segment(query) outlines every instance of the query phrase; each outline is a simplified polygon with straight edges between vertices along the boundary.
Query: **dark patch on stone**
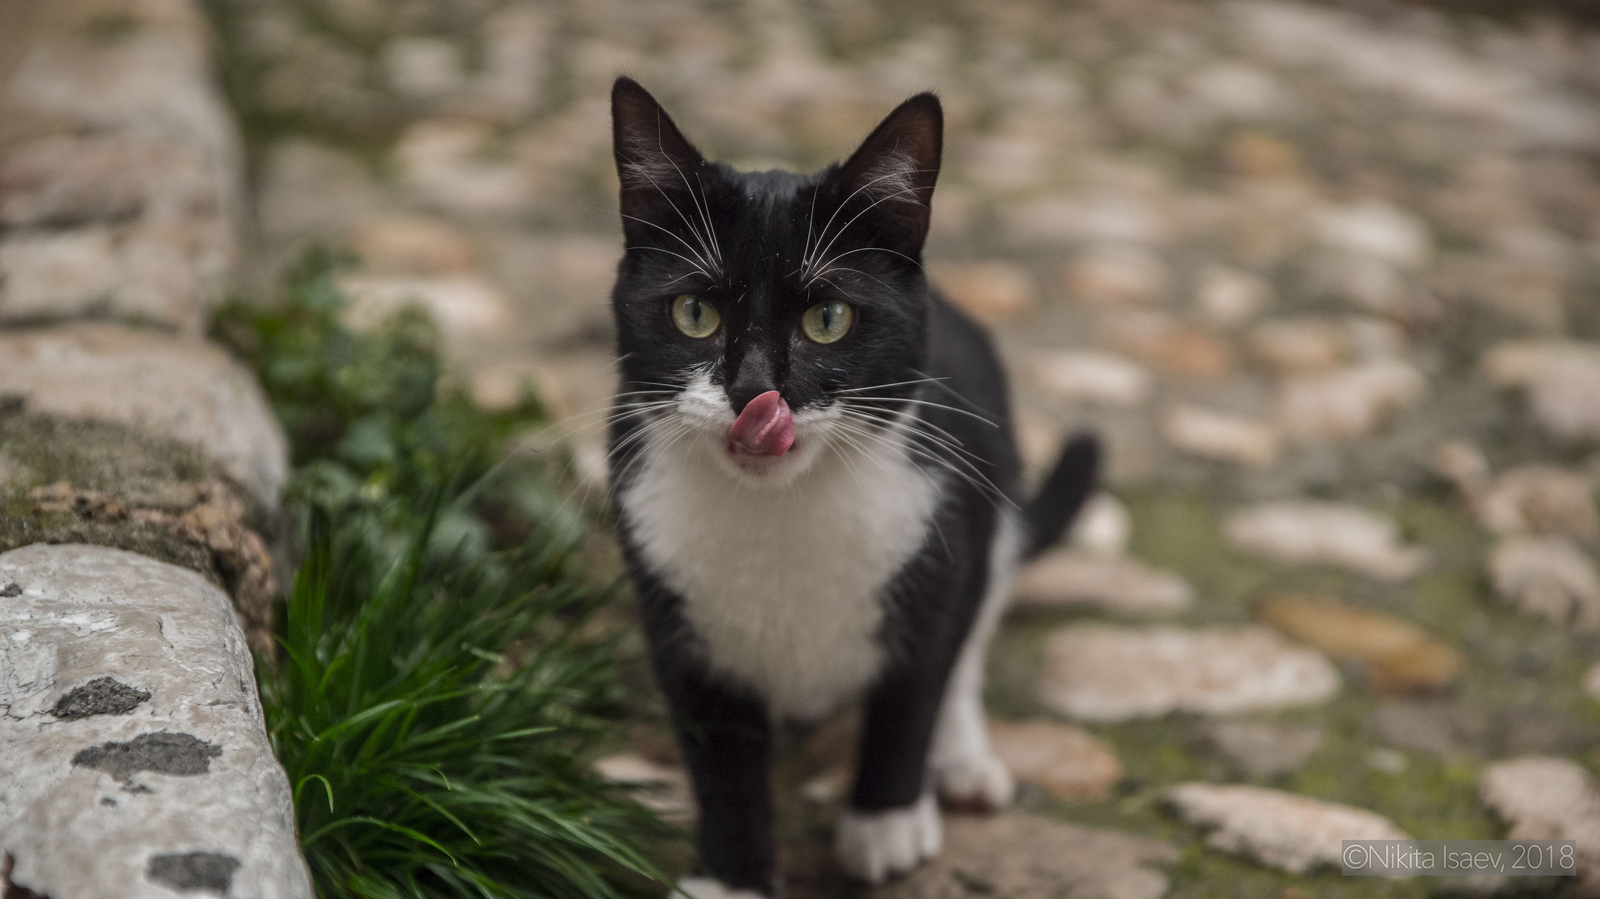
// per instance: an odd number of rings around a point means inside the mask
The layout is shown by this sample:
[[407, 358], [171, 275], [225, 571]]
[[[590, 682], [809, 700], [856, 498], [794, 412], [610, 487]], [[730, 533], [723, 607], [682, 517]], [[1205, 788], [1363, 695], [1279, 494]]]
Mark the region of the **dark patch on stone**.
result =
[[102, 797], [99, 804], [106, 806], [116, 806], [118, 804], [114, 798], [110, 797]]
[[151, 693], [121, 683], [110, 677], [100, 677], [70, 691], [60, 698], [50, 713], [58, 719], [71, 720], [101, 714], [121, 715], [130, 713], [136, 707], [151, 698]]
[[20, 585], [14, 582], [8, 584], [0, 589], [0, 597], [5, 597], [9, 598], [14, 597], [21, 596], [23, 591]]
[[210, 891], [223, 895], [228, 894], [234, 874], [241, 866], [241, 862], [232, 856], [208, 852], [190, 852], [192, 853], [159, 855], [151, 858], [147, 874], [148, 879], [181, 892]]
[[49, 899], [49, 896], [13, 882], [11, 876], [15, 861], [14, 856], [6, 852], [0, 859], [0, 899]]
[[6, 392], [8, 393], [0, 393], [0, 415], [8, 415], [19, 414], [25, 410], [27, 402], [27, 397], [21, 394]]
[[128, 743], [109, 742], [84, 749], [74, 755], [72, 765], [99, 769], [128, 784], [133, 773], [144, 771], [180, 776], [190, 776], [209, 773], [210, 760], [221, 755], [223, 748], [188, 734], [164, 732], [139, 735]]
[[1365, 720], [1366, 730], [1385, 742], [1400, 748], [1429, 752], [1447, 759], [1491, 759], [1530, 754], [1564, 754], [1580, 750], [1592, 744], [1596, 735], [1592, 728], [1576, 720], [1538, 706], [1479, 707], [1453, 702], [1394, 702], [1379, 708]]

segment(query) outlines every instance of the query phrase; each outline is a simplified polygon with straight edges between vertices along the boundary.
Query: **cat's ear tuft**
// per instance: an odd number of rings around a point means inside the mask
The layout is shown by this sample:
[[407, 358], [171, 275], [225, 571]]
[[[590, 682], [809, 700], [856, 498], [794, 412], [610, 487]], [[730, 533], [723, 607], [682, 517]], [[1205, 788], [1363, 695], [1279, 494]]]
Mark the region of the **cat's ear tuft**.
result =
[[653, 96], [634, 80], [625, 76], [617, 78], [612, 93], [614, 156], [621, 185], [621, 206], [624, 215], [647, 219], [654, 205], [673, 194], [692, 190], [688, 179], [697, 177], [704, 160], [700, 153], [691, 145]]
[[942, 106], [933, 93], [921, 93], [903, 102], [884, 119], [840, 169], [839, 176], [844, 198], [855, 196], [866, 198], [903, 228], [902, 239], [919, 250], [926, 236], [931, 208], [931, 199], [941, 164], [943, 121]]

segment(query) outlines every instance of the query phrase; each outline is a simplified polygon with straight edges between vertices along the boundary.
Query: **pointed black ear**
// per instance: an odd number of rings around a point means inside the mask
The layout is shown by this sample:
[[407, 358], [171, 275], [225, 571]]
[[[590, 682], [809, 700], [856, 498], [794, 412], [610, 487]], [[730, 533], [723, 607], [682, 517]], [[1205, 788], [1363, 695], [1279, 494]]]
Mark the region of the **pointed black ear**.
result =
[[842, 167], [838, 175], [841, 201], [848, 204], [852, 197], [867, 199], [893, 223], [901, 242], [919, 252], [928, 232], [932, 193], [941, 166], [943, 118], [941, 103], [933, 93], [921, 93], [903, 102], [883, 120]]
[[[631, 78], [621, 77], [615, 82], [612, 93], [614, 156], [621, 185], [621, 210], [624, 216], [650, 220], [664, 213], [656, 207], [666, 207], [671, 198], [691, 195], [690, 179], [697, 178], [705, 159], [686, 139], [652, 95]], [[625, 218], [625, 231], [634, 223]]]

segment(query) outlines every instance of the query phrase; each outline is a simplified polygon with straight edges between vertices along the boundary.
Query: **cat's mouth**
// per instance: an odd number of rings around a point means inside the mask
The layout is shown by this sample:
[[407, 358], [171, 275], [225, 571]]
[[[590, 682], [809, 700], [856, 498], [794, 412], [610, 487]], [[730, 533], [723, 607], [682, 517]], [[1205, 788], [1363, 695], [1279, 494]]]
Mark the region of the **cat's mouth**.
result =
[[792, 413], [787, 403], [777, 390], [771, 390], [750, 400], [730, 427], [727, 434], [728, 452], [733, 455], [780, 457], [794, 445], [795, 441]]

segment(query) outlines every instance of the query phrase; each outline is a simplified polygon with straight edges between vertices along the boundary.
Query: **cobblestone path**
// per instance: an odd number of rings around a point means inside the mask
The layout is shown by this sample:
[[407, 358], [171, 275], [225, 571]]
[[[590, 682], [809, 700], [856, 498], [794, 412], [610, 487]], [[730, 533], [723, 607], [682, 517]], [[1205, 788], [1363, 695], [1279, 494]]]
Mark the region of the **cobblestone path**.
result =
[[[1600, 875], [1600, 699], [1600, 532], [1593, 495], [1600, 455], [1600, 36], [1551, 18], [1496, 22], [1368, 3], [1359, 11], [1289, 0], [1016, 2], [356, 0], [212, 0], [230, 88], [247, 129], [258, 229], [251, 256], [259, 285], [313, 242], [347, 248], [361, 259], [343, 278], [361, 318], [416, 299], [432, 310], [480, 402], [505, 405], [530, 383], [562, 418], [602, 406], [611, 388], [607, 295], [618, 250], [606, 91], [619, 71], [642, 80], [710, 154], [744, 167], [814, 167], [847, 152], [898, 99], [931, 86], [947, 104], [947, 163], [936, 195], [929, 267], [958, 302], [992, 325], [1012, 373], [1026, 458], [1037, 471], [1070, 428], [1094, 427], [1110, 443], [1110, 480], [1071, 544], [1024, 573], [990, 665], [998, 747], [1023, 783], [1017, 810], [987, 819], [951, 816], [945, 856], [879, 897], [1407, 896], [1507, 888], [1505, 883], [1340, 878], [1336, 866], [1340, 837], [1493, 838], [1535, 832], [1578, 839], [1587, 885]], [[782, 768], [790, 897], [870, 895], [842, 883], [826, 861], [827, 827], [840, 795], [850, 724], [844, 719], [793, 739]], [[620, 777], [681, 777], [648, 710], [635, 745], [605, 763]], [[585, 477], [597, 477], [597, 434], [573, 427]]]

